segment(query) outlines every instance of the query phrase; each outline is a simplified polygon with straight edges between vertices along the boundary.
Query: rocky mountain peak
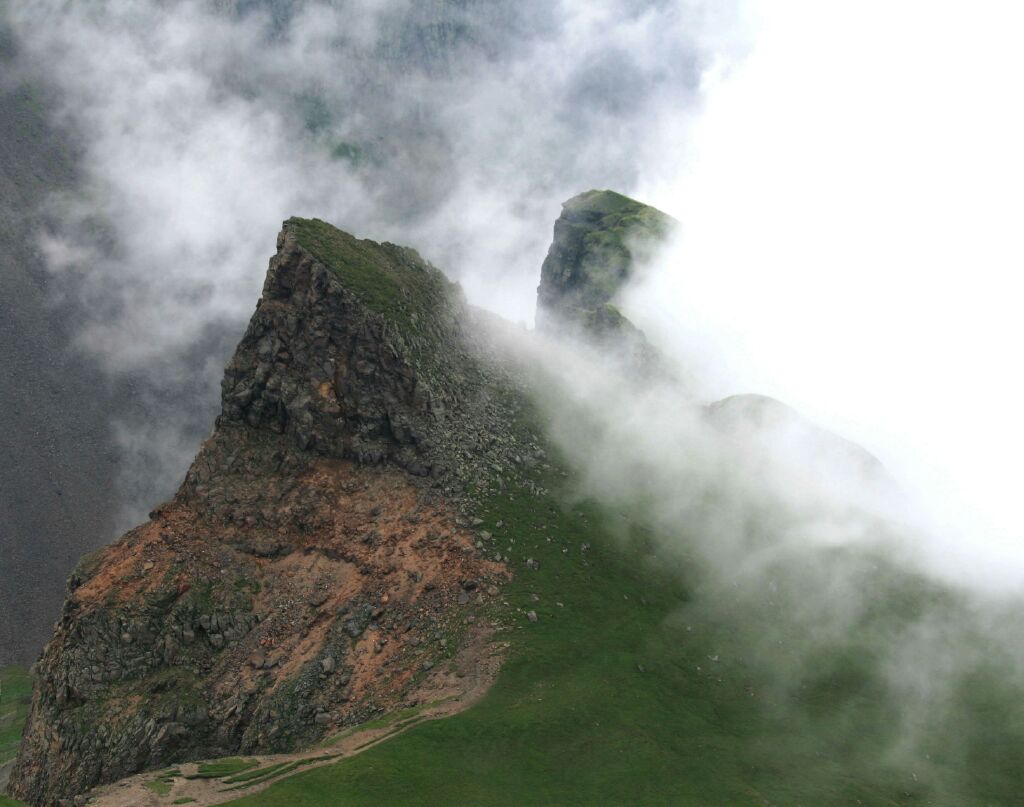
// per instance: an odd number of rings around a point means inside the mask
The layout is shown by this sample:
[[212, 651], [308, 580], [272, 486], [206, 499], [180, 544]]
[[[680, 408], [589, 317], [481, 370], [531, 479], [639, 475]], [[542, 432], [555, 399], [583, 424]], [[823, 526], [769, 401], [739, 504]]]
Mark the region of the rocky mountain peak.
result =
[[675, 220], [658, 210], [610, 190], [592, 190], [577, 195], [563, 204], [562, 212], [554, 226], [554, 239], [543, 264], [538, 295], [537, 321], [539, 327], [550, 330], [562, 327], [580, 328], [597, 335], [635, 330], [613, 304], [618, 293], [669, 236], [676, 224]]
[[288, 435], [298, 450], [370, 463], [393, 462], [422, 477], [438, 469], [439, 447], [446, 442], [446, 415], [460, 401], [460, 380], [472, 369], [462, 329], [467, 310], [459, 288], [411, 249], [357, 239], [322, 221], [293, 218], [286, 222], [278, 238], [278, 251], [271, 261], [260, 302], [223, 380], [221, 420]]
[[[360, 240], [318, 220], [290, 219], [283, 225], [255, 313], [224, 375], [221, 413], [174, 499], [155, 508], [147, 522], [78, 564], [53, 638], [36, 666], [33, 700], [20, 754], [11, 775], [10, 792], [31, 804], [69, 803], [99, 784], [170, 763], [231, 754], [288, 751], [407, 704], [457, 695], [469, 686], [484, 687], [497, 668], [486, 625], [468, 617], [496, 596], [508, 572], [472, 529], [473, 496], [516, 479], [541, 448], [528, 428], [517, 426], [522, 397], [514, 381], [465, 330], [472, 315], [456, 285], [409, 248]], [[438, 635], [461, 637], [438, 646]]]

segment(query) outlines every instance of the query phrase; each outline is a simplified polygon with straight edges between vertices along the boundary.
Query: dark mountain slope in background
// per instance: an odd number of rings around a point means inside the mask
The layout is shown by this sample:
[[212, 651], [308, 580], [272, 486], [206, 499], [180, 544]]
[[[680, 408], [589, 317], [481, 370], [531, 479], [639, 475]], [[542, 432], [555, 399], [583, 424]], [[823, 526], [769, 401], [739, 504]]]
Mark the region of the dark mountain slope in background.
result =
[[843, 468], [847, 470], [849, 478], [870, 485], [886, 486], [895, 494], [896, 484], [879, 460], [861, 446], [816, 426], [790, 407], [772, 398], [755, 394], [741, 394], [727, 397], [708, 406], [707, 413], [709, 421], [717, 427], [747, 441], [762, 439], [788, 443], [792, 449], [799, 451], [811, 465], [819, 465], [821, 470]]
[[[78, 320], [73, 299], [59, 305], [37, 238], [46, 221], [46, 202], [51, 194], [72, 188], [75, 181], [75, 154], [67, 136], [53, 127], [49, 120], [52, 99], [43, 88], [14, 80], [10, 71], [0, 81], [0, 371], [0, 623], [0, 666], [15, 663], [28, 664], [35, 659], [59, 609], [62, 582], [78, 557], [109, 539], [116, 510], [116, 455], [110, 430], [110, 399], [98, 367], [90, 359], [71, 350]], [[0, 26], [0, 74], [7, 72], [15, 55], [11, 33]]]
[[[59, 194], [76, 192], [78, 150], [74, 133], [57, 128], [52, 121], [58, 102], [51, 88], [20, 78], [15, 68], [0, 83], [0, 345], [0, 499], [0, 664], [29, 664], [36, 658], [58, 614], [66, 577], [80, 556], [109, 541], [134, 515], [140, 501], [153, 501], [167, 494], [166, 457], [157, 456], [161, 446], [146, 446], [124, 439], [119, 430], [144, 421], [168, 424], [195, 443], [205, 435], [216, 404], [205, 367], [210, 361], [222, 365], [240, 328], [228, 322], [197, 335], [195, 347], [161, 367], [157, 361], [143, 371], [114, 374], [75, 342], [88, 318], [95, 315], [80, 293], [81, 275], [51, 273], [40, 246], [44, 234], [59, 228]], [[0, 63], [13, 64], [16, 44], [0, 30]], [[97, 238], [105, 237], [103, 221], [96, 221]], [[113, 306], [117, 291], [112, 289], [108, 303]]]

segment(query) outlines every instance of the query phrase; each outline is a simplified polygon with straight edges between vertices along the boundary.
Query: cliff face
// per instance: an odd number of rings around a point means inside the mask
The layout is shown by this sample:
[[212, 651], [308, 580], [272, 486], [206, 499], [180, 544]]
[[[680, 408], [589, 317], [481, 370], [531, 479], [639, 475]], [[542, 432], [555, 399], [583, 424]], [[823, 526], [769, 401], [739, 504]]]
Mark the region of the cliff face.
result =
[[457, 288], [411, 250], [359, 240], [318, 221], [290, 220], [278, 240], [279, 251], [268, 274], [262, 298], [236, 354], [224, 374], [222, 424], [236, 423], [288, 436], [296, 449], [325, 456], [348, 457], [366, 465], [390, 461], [418, 476], [447, 474], [440, 458], [449, 454], [460, 436], [448, 428], [453, 412], [465, 404], [464, 378], [477, 372], [460, 328], [466, 310]]
[[390, 709], [459, 689], [494, 672], [487, 630], [474, 614], [495, 596], [506, 574], [503, 565], [486, 558], [470, 527], [468, 484], [485, 490], [540, 450], [530, 433], [513, 428], [519, 403], [513, 382], [470, 345], [461, 325], [468, 313], [457, 289], [412, 250], [355, 239], [321, 222], [292, 219], [285, 223], [256, 313], [224, 376], [221, 415], [174, 498], [154, 511], [149, 521], [84, 561], [69, 580], [69, 594], [55, 632], [36, 667], [34, 698], [23, 745], [9, 783], [12, 795], [36, 805], [78, 798], [94, 785], [167, 763], [229, 754], [290, 749]]

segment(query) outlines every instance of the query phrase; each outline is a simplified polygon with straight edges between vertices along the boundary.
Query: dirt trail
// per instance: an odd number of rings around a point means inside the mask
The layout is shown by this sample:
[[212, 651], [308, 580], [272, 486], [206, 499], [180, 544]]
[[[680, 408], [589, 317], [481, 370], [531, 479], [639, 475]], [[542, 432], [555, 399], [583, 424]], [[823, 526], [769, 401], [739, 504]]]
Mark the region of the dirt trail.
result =
[[92, 807], [165, 807], [183, 799], [193, 799], [185, 803], [197, 807], [220, 804], [253, 794], [295, 773], [334, 763], [373, 747], [425, 721], [449, 717], [470, 707], [486, 693], [496, 676], [506, 647], [504, 643], [490, 644], [489, 652], [464, 652], [455, 657], [450, 669], [435, 676], [433, 687], [426, 692], [430, 698], [424, 706], [394, 713], [384, 721], [375, 721], [364, 728], [354, 727], [315, 747], [297, 753], [274, 755], [245, 755], [245, 760], [256, 760], [259, 764], [257, 770], [284, 763], [307, 761], [280, 776], [272, 776], [266, 781], [243, 787], [223, 781], [231, 775], [212, 779], [189, 779], [184, 777], [196, 774], [200, 763], [186, 763], [172, 767], [182, 774], [173, 778], [165, 794], [152, 790], [152, 783], [159, 779], [160, 771], [150, 771], [92, 790], [88, 804]]

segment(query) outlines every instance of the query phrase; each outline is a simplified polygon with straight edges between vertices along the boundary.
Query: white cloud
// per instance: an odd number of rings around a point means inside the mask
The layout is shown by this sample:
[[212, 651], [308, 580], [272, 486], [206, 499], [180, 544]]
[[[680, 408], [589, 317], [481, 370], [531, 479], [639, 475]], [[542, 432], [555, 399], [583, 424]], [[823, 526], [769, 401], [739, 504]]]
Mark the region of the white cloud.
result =
[[755, 3], [760, 25], [749, 59], [729, 61], [704, 75], [704, 111], [675, 176], [651, 174], [638, 193], [682, 219], [686, 230], [665, 267], [633, 303], [648, 328], [665, 331], [691, 354], [698, 353], [711, 393], [754, 390], [781, 397], [825, 424], [863, 442], [922, 496], [941, 536], [934, 559], [956, 576], [970, 570], [983, 584], [1024, 584], [1024, 527], [1016, 484], [1018, 457], [1024, 454], [1024, 383], [1015, 369], [1024, 323], [1017, 311], [1024, 259], [1018, 224], [1024, 217], [1024, 113], [1016, 100], [1024, 56], [1014, 40], [1024, 15], [1015, 3], [830, 3]]

